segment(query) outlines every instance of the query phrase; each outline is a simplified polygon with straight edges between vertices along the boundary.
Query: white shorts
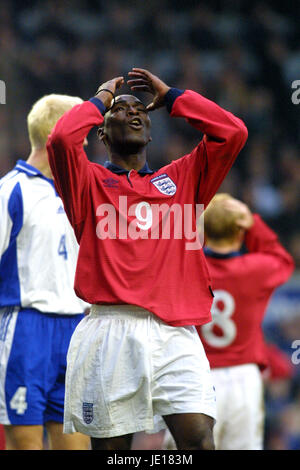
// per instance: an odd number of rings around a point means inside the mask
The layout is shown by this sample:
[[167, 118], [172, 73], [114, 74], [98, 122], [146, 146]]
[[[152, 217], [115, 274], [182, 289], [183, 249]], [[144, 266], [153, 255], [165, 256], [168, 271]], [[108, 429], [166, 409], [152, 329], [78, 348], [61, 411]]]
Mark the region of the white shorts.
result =
[[64, 432], [71, 433], [78, 431], [96, 438], [105, 438], [134, 433], [139, 431], [156, 432], [166, 427], [162, 416], [180, 413], [202, 413], [215, 418], [216, 412], [215, 394], [208, 361], [195, 327], [175, 327], [167, 325], [151, 313], [138, 307], [129, 305], [118, 305], [114, 306], [92, 306], [91, 313], [80, 322], [72, 336], [67, 358], [66, 390], [65, 401]]
[[262, 450], [263, 446], [264, 410], [263, 387], [263, 380], [259, 369], [256, 364], [245, 364], [243, 365], [212, 369], [212, 376], [216, 390], [217, 404], [217, 419], [214, 428], [214, 437], [216, 450]]

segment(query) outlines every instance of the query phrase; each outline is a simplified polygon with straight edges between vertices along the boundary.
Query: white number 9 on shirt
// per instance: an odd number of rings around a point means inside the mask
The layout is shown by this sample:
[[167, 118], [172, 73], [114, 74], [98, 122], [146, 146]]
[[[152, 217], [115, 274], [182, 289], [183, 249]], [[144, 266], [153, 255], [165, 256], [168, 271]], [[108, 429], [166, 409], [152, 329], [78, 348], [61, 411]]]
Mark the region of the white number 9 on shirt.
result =
[[137, 225], [140, 229], [144, 230], [148, 230], [152, 225], [152, 209], [149, 203], [144, 201], [137, 204], [135, 211], [135, 215], [137, 220]]
[[[235, 310], [235, 302], [233, 296], [228, 292], [224, 290], [214, 290], [214, 299], [211, 311], [212, 315], [212, 320], [210, 323], [206, 324], [201, 327], [201, 332], [205, 340], [210, 346], [220, 348], [229, 346], [234, 340], [236, 336], [236, 326], [231, 317]], [[216, 333], [217, 326], [220, 334]], [[222, 308], [219, 307], [221, 303]]]

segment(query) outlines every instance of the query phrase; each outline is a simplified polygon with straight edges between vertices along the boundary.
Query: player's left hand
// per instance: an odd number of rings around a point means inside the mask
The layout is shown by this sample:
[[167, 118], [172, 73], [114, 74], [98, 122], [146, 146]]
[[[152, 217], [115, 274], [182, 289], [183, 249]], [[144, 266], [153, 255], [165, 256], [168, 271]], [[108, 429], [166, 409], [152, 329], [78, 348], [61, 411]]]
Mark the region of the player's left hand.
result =
[[144, 69], [136, 68], [132, 68], [132, 71], [127, 74], [131, 79], [127, 81], [128, 86], [130, 87], [132, 91], [145, 91], [150, 93], [153, 95], [153, 99], [151, 103], [147, 106], [147, 110], [152, 111], [164, 105], [164, 98], [170, 87], [157, 77], [148, 71]]

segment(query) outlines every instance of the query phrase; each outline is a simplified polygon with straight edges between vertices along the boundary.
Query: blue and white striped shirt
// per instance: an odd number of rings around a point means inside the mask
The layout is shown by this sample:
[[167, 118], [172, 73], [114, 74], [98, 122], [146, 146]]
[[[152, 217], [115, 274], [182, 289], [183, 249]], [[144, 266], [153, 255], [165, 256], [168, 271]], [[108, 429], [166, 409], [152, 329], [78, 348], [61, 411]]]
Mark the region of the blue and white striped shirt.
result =
[[0, 308], [11, 306], [19, 306], [25, 308], [34, 308], [44, 313], [71, 314], [82, 313], [87, 304], [77, 297], [73, 289], [78, 250], [78, 244], [64, 210], [62, 202], [55, 190], [53, 181], [47, 178], [38, 170], [24, 161], [19, 160], [13, 170], [0, 180]]

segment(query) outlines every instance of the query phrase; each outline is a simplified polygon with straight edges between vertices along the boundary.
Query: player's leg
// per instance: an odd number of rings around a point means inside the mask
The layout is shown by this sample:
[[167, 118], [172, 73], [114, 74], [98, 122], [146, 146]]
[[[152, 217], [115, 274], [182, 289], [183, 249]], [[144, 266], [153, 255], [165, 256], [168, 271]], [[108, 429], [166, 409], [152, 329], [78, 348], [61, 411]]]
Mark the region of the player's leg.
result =
[[44, 415], [45, 424], [47, 431], [50, 450], [90, 450], [90, 437], [79, 432], [67, 434], [63, 432], [64, 404], [65, 388], [65, 380], [67, 361], [67, 353], [71, 337], [77, 325], [85, 317], [82, 315], [58, 315], [48, 319], [49, 324], [48, 329], [54, 333], [51, 337], [51, 364], [52, 368], [51, 373], [46, 377], [47, 381], [47, 403]]
[[[157, 351], [153, 350], [152, 361], [152, 366], [155, 376], [152, 389], [154, 415], [162, 415], [176, 443], [177, 449], [205, 449], [214, 450], [213, 427], [215, 422], [216, 408], [215, 393], [209, 364], [199, 337], [194, 327], [173, 327], [155, 322], [153, 326], [152, 336], [157, 342]], [[163, 355], [159, 353], [160, 349], [164, 351]]]
[[43, 426], [39, 425], [7, 425], [3, 428], [5, 429], [5, 434], [6, 450], [43, 450]]
[[90, 450], [90, 437], [77, 432], [72, 434], [63, 434], [63, 424], [58, 422], [50, 421], [46, 423], [46, 427], [48, 435], [49, 447], [50, 450]]
[[154, 433], [148, 434], [144, 432], [139, 432], [134, 434], [131, 446], [131, 450], [157, 450], [162, 448], [162, 445], [164, 441], [165, 434], [165, 430], [161, 430], [161, 431]]
[[222, 441], [223, 444], [221, 450], [263, 450], [263, 433], [264, 419], [263, 396], [263, 384], [260, 370], [256, 364], [246, 364], [238, 366], [234, 366], [230, 368], [231, 378], [231, 399], [233, 403], [232, 411], [226, 429], [226, 433]]
[[[231, 373], [231, 368], [225, 367], [218, 367], [211, 370], [214, 384], [216, 391], [216, 396], [217, 416], [216, 423], [213, 430], [214, 440], [216, 450], [227, 450], [227, 445], [231, 445], [232, 441], [232, 437], [231, 432], [232, 428], [231, 421], [233, 417], [236, 413], [240, 414], [241, 404], [237, 398], [236, 393], [236, 384]], [[237, 429], [237, 433], [242, 432], [242, 429]], [[238, 383], [237, 386], [240, 388]]]
[[198, 413], [186, 413], [182, 414], [178, 414], [163, 416], [175, 441], [178, 450], [214, 450], [213, 431], [214, 419], [204, 414]]
[[91, 438], [92, 451], [93, 450], [130, 450], [133, 436], [133, 434], [128, 434], [126, 435], [108, 438]]
[[245, 364], [242, 365], [213, 369], [212, 373], [216, 389], [217, 403], [217, 423], [214, 429], [214, 435], [215, 445], [217, 450], [260, 450], [263, 446], [263, 427], [264, 421], [263, 398], [263, 386], [261, 374], [259, 368], [254, 364]]
[[0, 422], [5, 425], [5, 433], [7, 448], [21, 450], [25, 449], [37, 450], [43, 448], [43, 416], [45, 403], [43, 386], [44, 382], [43, 377], [47, 353], [47, 341], [40, 336], [41, 317], [40, 313], [29, 309], [7, 308], [0, 311], [0, 319], [2, 327], [4, 345], [1, 358], [0, 379]]
[[93, 306], [90, 315], [82, 320], [71, 339], [68, 355], [68, 364], [67, 368], [64, 422], [65, 432], [70, 433], [76, 430], [92, 436], [92, 446], [93, 450], [108, 449], [130, 449], [133, 434], [141, 429], [146, 429], [151, 427], [153, 421], [151, 387], [151, 370], [149, 366], [149, 355], [144, 340], [147, 336], [149, 313], [131, 306]]

